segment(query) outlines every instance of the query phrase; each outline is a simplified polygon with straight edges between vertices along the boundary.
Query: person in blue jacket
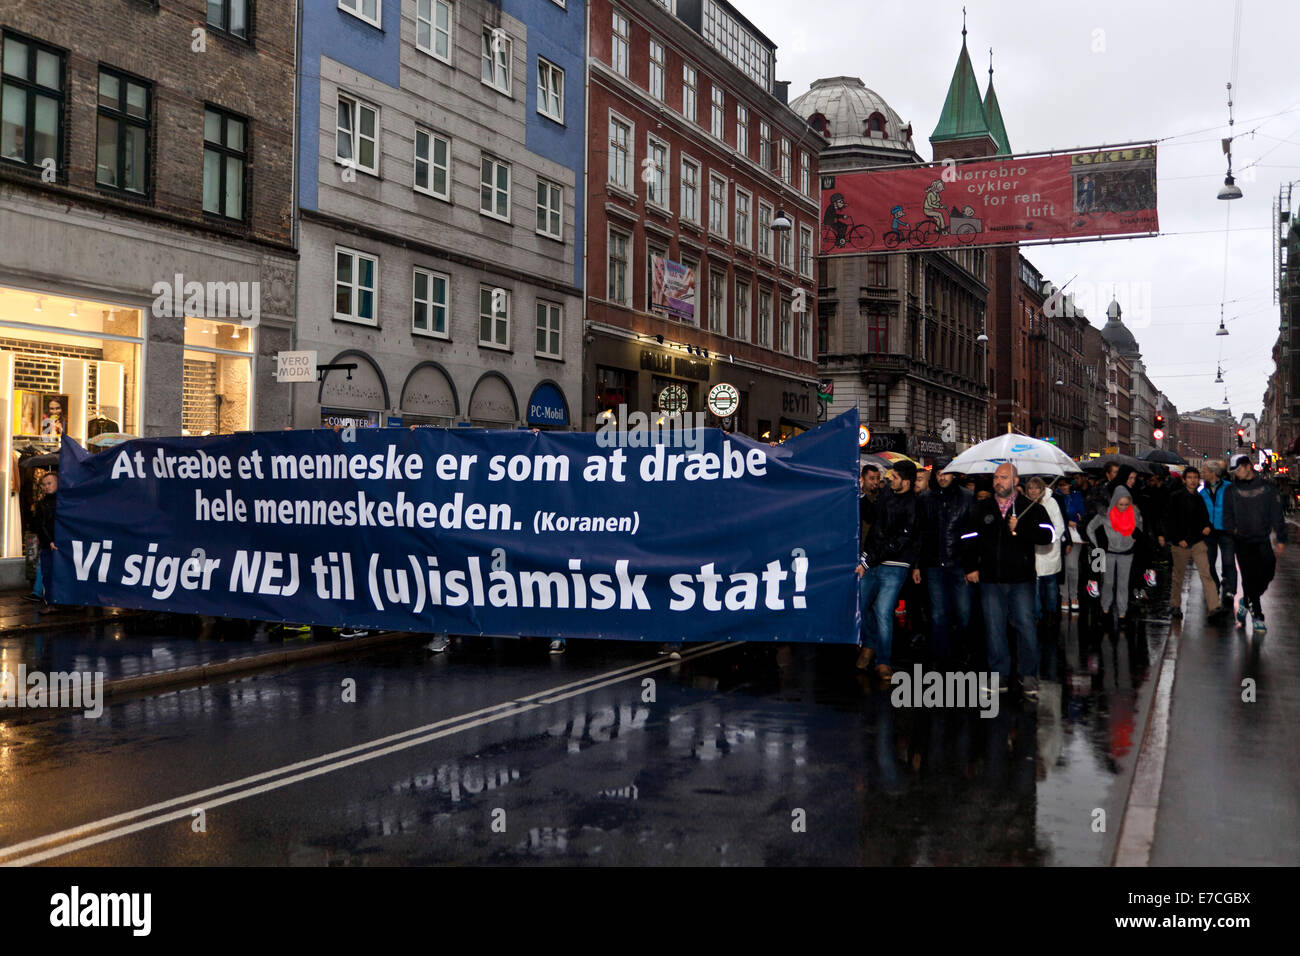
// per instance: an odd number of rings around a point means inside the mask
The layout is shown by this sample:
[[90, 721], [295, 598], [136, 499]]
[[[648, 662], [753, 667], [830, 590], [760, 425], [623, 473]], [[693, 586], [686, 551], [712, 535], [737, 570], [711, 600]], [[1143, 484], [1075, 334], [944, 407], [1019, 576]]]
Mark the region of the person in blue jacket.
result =
[[[1234, 612], [1237, 586], [1237, 574], [1233, 536], [1225, 528], [1223, 518], [1223, 506], [1231, 482], [1224, 478], [1224, 469], [1221, 463], [1214, 461], [1208, 464], [1204, 484], [1200, 491], [1209, 513], [1212, 531], [1206, 540], [1209, 568], [1216, 585], [1220, 587], [1221, 603], [1227, 607], [1230, 613]], [[1222, 564], [1221, 572], [1216, 569], [1216, 556], [1221, 556]]]

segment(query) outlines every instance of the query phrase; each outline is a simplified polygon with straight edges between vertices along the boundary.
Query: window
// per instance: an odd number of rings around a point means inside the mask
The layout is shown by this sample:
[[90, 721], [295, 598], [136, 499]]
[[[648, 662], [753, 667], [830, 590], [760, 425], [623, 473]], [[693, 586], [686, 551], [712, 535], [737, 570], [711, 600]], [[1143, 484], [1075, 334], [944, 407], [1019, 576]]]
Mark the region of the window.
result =
[[771, 126], [766, 120], [760, 120], [760, 152], [759, 163], [766, 170], [770, 171], [773, 166], [773, 159], [771, 133]]
[[607, 270], [608, 290], [607, 296], [610, 301], [626, 306], [631, 306], [631, 293], [629, 252], [630, 238], [627, 234], [611, 229], [609, 233]]
[[626, 190], [631, 190], [631, 175], [632, 151], [631, 142], [632, 128], [628, 123], [610, 114], [609, 179], [610, 184]]
[[764, 347], [770, 347], [772, 318], [772, 296], [771, 291], [760, 289], [758, 295], [758, 345]]
[[791, 182], [791, 144], [788, 139], [782, 138], [780, 145], [780, 174], [783, 181], [788, 184]]
[[555, 358], [561, 358], [560, 348], [563, 309], [559, 304], [538, 301], [536, 307], [536, 355]]
[[790, 300], [782, 295], [780, 302], [779, 337], [779, 351], [788, 353], [791, 349], [791, 333], [792, 317]]
[[889, 325], [887, 313], [878, 311], [868, 312], [866, 330], [866, 346], [868, 352], [884, 354], [889, 351], [888, 335]]
[[481, 53], [481, 78], [483, 83], [496, 89], [507, 96], [511, 96], [512, 40], [500, 27], [484, 29], [482, 34]]
[[888, 258], [881, 256], [876, 256], [868, 258], [868, 282], [871, 287], [887, 287], [889, 280]]
[[764, 90], [771, 92], [772, 52], [771, 47], [763, 42], [748, 28], [712, 0], [704, 0], [701, 18], [701, 32], [705, 40]]
[[726, 334], [726, 300], [725, 296], [727, 277], [725, 271], [710, 270], [709, 277], [709, 331], [721, 334]]
[[805, 312], [800, 315], [799, 322], [799, 330], [798, 337], [799, 343], [797, 355], [804, 358], [811, 358], [811, 327], [808, 313]]
[[699, 183], [700, 169], [699, 164], [689, 159], [683, 158], [681, 170], [681, 182], [680, 215], [683, 219], [698, 224], [700, 220], [699, 193]]
[[751, 248], [751, 207], [752, 199], [750, 195], [737, 187], [736, 192], [736, 218], [734, 239], [737, 245], [747, 249]]
[[101, 69], [99, 75], [96, 180], [100, 186], [144, 195], [149, 189], [149, 137], [151, 110], [151, 88], [114, 71]]
[[654, 311], [654, 260], [656, 256], [667, 261], [668, 255], [667, 248], [658, 246], [647, 241], [647, 254], [646, 263], [647, 267], [645, 291], [646, 304], [644, 309], [648, 312]]
[[867, 385], [867, 404], [866, 409], [870, 422], [889, 423], [888, 390], [888, 385], [881, 383], [872, 383]]
[[377, 258], [349, 249], [336, 246], [335, 319], [376, 325]]
[[615, 9], [612, 14], [611, 65], [615, 71], [625, 77], [628, 77], [628, 56], [629, 26], [627, 18]]
[[539, 178], [537, 188], [537, 215], [536, 232], [554, 239], [563, 239], [563, 221], [562, 217], [563, 189], [561, 185]]
[[743, 156], [748, 157], [749, 150], [748, 127], [748, 108], [737, 103], [736, 112], [736, 150]]
[[450, 64], [451, 4], [443, 0], [417, 0], [417, 8], [416, 15], [417, 31], [416, 43], [418, 48]]
[[696, 120], [696, 96], [697, 76], [695, 68], [687, 64], [683, 64], [683, 92], [682, 115], [693, 122]]
[[412, 317], [412, 329], [414, 333], [423, 334], [444, 338], [449, 337], [447, 328], [449, 276], [416, 267], [413, 274]]
[[372, 174], [378, 175], [378, 153], [377, 144], [378, 110], [374, 107], [341, 93], [338, 95], [336, 160]]
[[803, 276], [811, 278], [813, 274], [814, 259], [813, 254], [813, 234], [811, 228], [804, 226], [800, 226], [800, 271]]
[[560, 123], [564, 123], [564, 71], [553, 64], [539, 57], [538, 62], [538, 83], [537, 112]]
[[779, 250], [779, 259], [780, 265], [788, 269], [793, 269], [792, 257], [793, 255], [792, 251], [793, 243], [790, 229], [779, 230], [778, 244]]
[[381, 27], [381, 0], [339, 0], [339, 8], [347, 11], [353, 14], [377, 27]]
[[757, 229], [758, 233], [758, 251], [760, 255], [768, 259], [772, 259], [772, 237], [771, 222], [774, 211], [770, 205], [760, 200], [759, 205]]
[[449, 200], [449, 161], [450, 143], [444, 137], [417, 127], [415, 134], [414, 167], [414, 189], [444, 200]]
[[726, 237], [728, 215], [727, 206], [727, 179], [711, 174], [710, 179], [710, 212], [708, 225], [710, 232], [722, 237]]
[[751, 313], [750, 308], [750, 287], [748, 283], [737, 279], [735, 293], [734, 326], [734, 337], [741, 341], [748, 341], [750, 336]]
[[206, 0], [206, 17], [208, 25], [243, 39], [248, 39], [248, 0]]
[[828, 316], [820, 316], [818, 320], [817, 332], [818, 334], [818, 351], [819, 355], [824, 355], [830, 351], [830, 321]]
[[643, 177], [646, 183], [647, 202], [662, 207], [667, 207], [669, 203], [667, 187], [667, 171], [669, 159], [669, 150], [666, 144], [652, 137], [648, 137], [646, 171]]
[[50, 47], [6, 34], [3, 41], [3, 70], [0, 94], [0, 159], [38, 168], [51, 161], [59, 177], [63, 179], [61, 167], [63, 151], [62, 133], [64, 117], [64, 54]]
[[497, 287], [480, 285], [480, 317], [479, 344], [494, 347], [509, 348], [509, 311], [511, 294], [508, 290]]
[[725, 120], [725, 93], [715, 82], [712, 87], [712, 118], [711, 129], [712, 135], [721, 140], [725, 138], [724, 126]]
[[480, 212], [507, 221], [510, 217], [510, 165], [490, 157], [484, 156], [481, 161], [481, 181]]
[[806, 151], [800, 151], [800, 188], [802, 193], [808, 196], [812, 196], [811, 183], [810, 156]]
[[649, 42], [649, 91], [652, 96], [660, 101], [664, 100], [666, 65], [665, 49], [662, 43], [652, 39]]
[[636, 400], [637, 373], [622, 369], [596, 366], [596, 390], [595, 399], [598, 410], [617, 409], [621, 405], [633, 404]]
[[245, 217], [245, 175], [247, 156], [246, 121], [236, 116], [208, 106], [205, 110], [203, 201], [204, 211], [230, 219], [242, 221]]

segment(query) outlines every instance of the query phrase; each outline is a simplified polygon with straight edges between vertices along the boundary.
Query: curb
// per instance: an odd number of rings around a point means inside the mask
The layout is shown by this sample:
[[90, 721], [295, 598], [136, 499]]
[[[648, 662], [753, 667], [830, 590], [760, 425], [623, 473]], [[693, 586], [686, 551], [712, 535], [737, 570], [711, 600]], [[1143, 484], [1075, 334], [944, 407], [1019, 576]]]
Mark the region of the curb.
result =
[[347, 656], [381, 646], [419, 638], [428, 639], [430, 635], [420, 632], [392, 632], [363, 638], [250, 655], [207, 664], [189, 666], [106, 682], [103, 691], [106, 700], [145, 694], [164, 688], [178, 689], [184, 686], [198, 686], [224, 678], [287, 666], [313, 659]]
[[101, 625], [129, 619], [142, 615], [146, 612], [132, 609], [114, 609], [112, 614], [101, 612], [79, 617], [43, 618], [38, 621], [13, 626], [0, 629], [0, 638], [16, 636], [80, 625]]

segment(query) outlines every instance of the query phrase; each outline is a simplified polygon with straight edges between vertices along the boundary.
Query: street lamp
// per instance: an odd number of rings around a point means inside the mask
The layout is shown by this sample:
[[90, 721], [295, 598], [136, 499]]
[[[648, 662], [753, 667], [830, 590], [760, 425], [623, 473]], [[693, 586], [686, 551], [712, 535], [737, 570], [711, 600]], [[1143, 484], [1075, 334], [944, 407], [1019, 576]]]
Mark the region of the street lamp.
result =
[[786, 213], [783, 207], [778, 207], [775, 218], [771, 221], [770, 228], [775, 232], [783, 232], [790, 231], [793, 227], [793, 222]]
[[[1227, 174], [1225, 178], [1223, 187], [1218, 191], [1217, 198], [1221, 200], [1232, 200], [1242, 198], [1243, 194], [1241, 189], [1236, 185], [1232, 172], [1232, 158], [1231, 149], [1233, 138], [1231, 135], [1222, 140], [1223, 151], [1227, 156]], [[1232, 115], [1231, 82], [1227, 84], [1228, 96], [1229, 120], [1230, 133], [1234, 122]]]

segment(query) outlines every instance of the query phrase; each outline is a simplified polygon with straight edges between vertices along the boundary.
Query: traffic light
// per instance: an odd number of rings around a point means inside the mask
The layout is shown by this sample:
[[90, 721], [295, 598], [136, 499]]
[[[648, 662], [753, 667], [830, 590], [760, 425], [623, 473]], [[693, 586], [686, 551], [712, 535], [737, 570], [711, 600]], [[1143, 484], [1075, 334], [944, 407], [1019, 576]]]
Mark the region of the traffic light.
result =
[[1156, 429], [1164, 429], [1165, 419], [1162, 414], [1157, 413], [1154, 417], [1154, 425]]
[[1236, 432], [1239, 446], [1244, 445], [1245, 428], [1239, 427]]
[[1165, 420], [1163, 414], [1154, 414], [1154, 427], [1152, 433], [1152, 439], [1158, 442], [1163, 440], [1165, 436], [1164, 427]]
[[1252, 441], [1250, 444], [1250, 448], [1252, 452], [1257, 452], [1257, 443]]

